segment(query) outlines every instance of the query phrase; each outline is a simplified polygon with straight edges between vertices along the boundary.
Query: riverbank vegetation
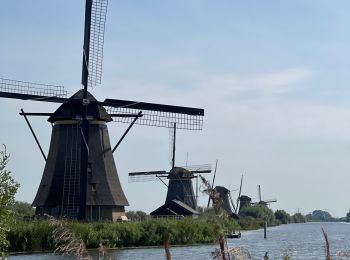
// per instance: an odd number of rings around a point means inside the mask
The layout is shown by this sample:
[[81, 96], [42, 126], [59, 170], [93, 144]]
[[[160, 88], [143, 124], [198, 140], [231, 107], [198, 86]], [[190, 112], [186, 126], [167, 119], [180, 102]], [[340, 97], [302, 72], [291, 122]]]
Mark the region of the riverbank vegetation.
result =
[[[81, 223], [74, 221], [63, 221], [66, 227], [74, 233], [78, 239], [82, 240], [87, 248], [98, 248], [102, 242], [107, 248], [150, 246], [158, 246], [163, 245], [163, 233], [165, 229], [169, 234], [169, 243], [172, 245], [182, 245], [206, 243], [214, 243], [218, 241], [218, 237], [226, 232], [237, 232], [243, 230], [250, 230], [262, 228], [266, 222], [271, 226], [293, 222], [302, 222], [302, 215], [298, 213], [292, 216], [283, 210], [278, 210], [274, 212], [265, 205], [256, 204], [248, 206], [242, 210], [242, 216], [239, 220], [230, 218], [220, 209], [211, 208], [207, 209], [201, 209], [201, 214], [198, 219], [184, 218], [179, 220], [165, 219], [153, 219], [145, 213], [141, 211], [126, 212], [131, 221], [122, 223], [103, 222]], [[53, 234], [54, 228], [48, 219], [35, 219], [25, 216], [34, 214], [29, 203], [18, 202], [11, 205], [12, 212], [16, 223], [8, 232], [6, 237], [9, 242], [8, 252], [18, 252], [51, 251], [55, 250], [55, 244]]]
[[[201, 214], [198, 219], [184, 218], [179, 220], [163, 219], [153, 219], [143, 211], [130, 211], [126, 213], [130, 221], [123, 223], [102, 222], [82, 223], [74, 221], [58, 221], [52, 226], [53, 219], [34, 219], [34, 210], [28, 202], [14, 202], [14, 196], [19, 186], [13, 179], [5, 168], [9, 158], [5, 150], [0, 151], [0, 227], [0, 252], [8, 251], [16, 252], [51, 251], [57, 250], [57, 226], [62, 227], [70, 233], [87, 248], [98, 248], [102, 246], [110, 248], [150, 246], [158, 246], [163, 245], [164, 231], [168, 236], [170, 245], [183, 245], [220, 242], [220, 248], [224, 242], [225, 234], [245, 230], [250, 230], [262, 228], [267, 223], [269, 227], [281, 224], [305, 222], [309, 220], [316, 221], [322, 218], [328, 220], [332, 219], [330, 215], [320, 211], [316, 211], [306, 216], [299, 213], [292, 215], [283, 210], [272, 211], [266, 204], [250, 204], [241, 209], [239, 219], [231, 219], [222, 209], [216, 195], [209, 192], [214, 206], [208, 209], [204, 208], [200, 209]], [[211, 187], [208, 182], [207, 188]]]
[[6, 146], [3, 146], [3, 150], [0, 151], [0, 259], [4, 257], [4, 253], [7, 249], [9, 245], [9, 241], [7, 240], [7, 236], [8, 232], [13, 225], [14, 224], [12, 212], [10, 208], [15, 202], [14, 197], [20, 185], [11, 177], [11, 172], [6, 169], [7, 164], [9, 160], [9, 155], [6, 150]]
[[[68, 228], [72, 230], [78, 238], [83, 240], [87, 248], [98, 248], [101, 242], [109, 248], [121, 247], [154, 246], [163, 245], [163, 231], [167, 230], [169, 234], [170, 244], [175, 245], [179, 245], [205, 243], [212, 243], [216, 241], [217, 235], [217, 230], [215, 226], [206, 221], [206, 219], [197, 219], [185, 218], [180, 220], [152, 219], [148, 219], [143, 221], [120, 223], [104, 222], [80, 223], [73, 221], [65, 222]], [[29, 222], [19, 221], [16, 225], [12, 227], [7, 236], [10, 243], [9, 250], [11, 252], [37, 251], [54, 250], [54, 241], [52, 236], [53, 228], [50, 224], [50, 220], [35, 220]], [[236, 230], [240, 228], [236, 221], [226, 221], [228, 222], [222, 223], [224, 227], [230, 230]]]
[[[87, 248], [98, 248], [101, 243], [110, 248], [123, 247], [154, 246], [163, 245], [163, 231], [167, 230], [169, 234], [169, 241], [171, 245], [183, 245], [205, 243], [216, 243], [219, 233], [232, 232], [262, 228], [266, 220], [270, 226], [283, 223], [281, 215], [285, 218], [290, 215], [284, 211], [276, 211], [275, 213], [265, 205], [253, 205], [245, 209], [245, 216], [236, 220], [228, 218], [222, 211], [215, 212], [214, 208], [205, 209], [198, 219], [184, 218], [179, 220], [163, 219], [152, 219], [142, 211], [127, 213], [133, 221], [122, 223], [103, 222], [81, 223], [74, 221], [64, 221], [67, 228], [73, 231], [76, 236], [84, 242]], [[36, 220], [23, 220], [20, 213], [29, 207], [23, 203], [13, 208], [21, 211], [12, 213], [17, 217], [16, 222], [6, 235], [10, 245], [8, 251], [13, 252], [52, 251], [56, 248], [52, 234], [54, 228], [50, 225], [50, 221], [46, 219]]]

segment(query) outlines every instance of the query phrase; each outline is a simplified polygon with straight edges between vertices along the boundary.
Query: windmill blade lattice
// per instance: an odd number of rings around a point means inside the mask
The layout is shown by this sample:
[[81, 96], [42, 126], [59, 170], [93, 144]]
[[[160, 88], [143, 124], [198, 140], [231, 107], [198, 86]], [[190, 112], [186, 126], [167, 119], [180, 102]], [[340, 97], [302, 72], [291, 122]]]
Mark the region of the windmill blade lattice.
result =
[[98, 85], [96, 84], [101, 84], [103, 54], [104, 36], [106, 19], [108, 0], [92, 0], [91, 19], [90, 35], [89, 58], [88, 69], [89, 73], [88, 78], [88, 86], [91, 87]]
[[204, 164], [200, 165], [194, 165], [181, 167], [193, 173], [210, 173], [212, 170], [212, 165], [210, 164]]
[[167, 178], [169, 173], [165, 171], [150, 171], [148, 172], [132, 172], [128, 174], [129, 176], [129, 182], [141, 182], [152, 181], [156, 181], [160, 179], [158, 178]]
[[63, 86], [60, 86], [44, 84], [34, 83], [22, 81], [0, 78], [0, 97], [11, 98], [26, 100], [46, 101], [53, 102], [65, 102], [68, 93]]
[[174, 152], [175, 154], [174, 148], [173, 150], [175, 139], [175, 134], [176, 130], [174, 124], [173, 125], [170, 129], [169, 127], [169, 162], [170, 166], [172, 166], [174, 157], [175, 156]]
[[[144, 117], [137, 119], [136, 124], [142, 125], [162, 127], [171, 128], [176, 123], [176, 129], [198, 130], [202, 130], [203, 126], [203, 122], [204, 110], [196, 108], [184, 107], [151, 103], [132, 101], [111, 99], [107, 99], [102, 103], [106, 108], [109, 114], [136, 114], [141, 110]], [[131, 123], [132, 118], [123, 117], [116, 117], [113, 121], [124, 123]]]

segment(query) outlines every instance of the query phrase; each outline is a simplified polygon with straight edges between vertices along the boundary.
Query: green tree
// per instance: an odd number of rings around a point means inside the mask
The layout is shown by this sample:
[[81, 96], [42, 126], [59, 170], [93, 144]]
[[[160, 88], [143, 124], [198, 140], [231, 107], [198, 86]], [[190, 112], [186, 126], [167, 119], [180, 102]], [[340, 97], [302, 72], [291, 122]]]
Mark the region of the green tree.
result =
[[289, 214], [284, 210], [276, 210], [274, 214], [275, 214], [275, 216], [276, 220], [280, 221], [282, 224], [286, 224], [290, 222], [290, 218], [291, 218]]
[[306, 215], [307, 221], [332, 221], [334, 220], [330, 213], [326, 211], [320, 210], [315, 210], [311, 213]]
[[263, 204], [257, 204], [253, 205], [250, 205], [245, 207], [241, 210], [240, 214], [245, 217], [245, 216], [249, 216], [254, 218], [262, 220], [267, 221], [268, 225], [274, 225], [275, 223], [275, 216], [272, 210], [265, 205]]
[[10, 208], [16, 219], [21, 220], [25, 217], [33, 217], [35, 214], [35, 210], [31, 205], [30, 203], [26, 202], [16, 201], [12, 206], [11, 204]]
[[346, 221], [348, 221], [349, 223], [350, 219], [350, 209], [349, 211], [346, 215]]
[[300, 213], [295, 213], [291, 218], [291, 222], [296, 223], [305, 223], [306, 221], [306, 220], [305, 216]]
[[128, 211], [127, 213], [126, 211], [126, 216], [127, 216], [129, 220], [134, 221], [141, 221], [146, 220], [147, 216], [147, 214], [145, 212], [141, 211]]
[[14, 197], [20, 185], [11, 177], [11, 172], [5, 169], [9, 160], [9, 154], [7, 154], [5, 145], [3, 149], [0, 153], [0, 255], [4, 255], [9, 243], [6, 238], [7, 232], [8, 234], [9, 229], [13, 222], [12, 212], [9, 208], [15, 203]]

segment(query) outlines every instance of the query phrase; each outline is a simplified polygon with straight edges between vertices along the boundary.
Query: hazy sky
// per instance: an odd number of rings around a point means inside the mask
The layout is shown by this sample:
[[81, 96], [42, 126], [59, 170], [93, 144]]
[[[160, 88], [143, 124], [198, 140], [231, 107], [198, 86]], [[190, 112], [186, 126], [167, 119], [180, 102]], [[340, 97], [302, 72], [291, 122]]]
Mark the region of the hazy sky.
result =
[[[257, 200], [257, 185], [261, 184], [263, 199], [277, 198], [278, 202], [270, 206], [274, 209], [284, 209], [291, 213], [299, 211], [305, 214], [315, 209], [326, 209], [334, 216], [344, 216], [349, 209], [350, 155], [350, 92], [348, 86], [350, 79], [350, 1], [297, 0], [289, 1], [240, 1], [178, 0], [174, 1], [152, 0], [145, 1], [109, 0], [105, 41], [102, 85], [93, 89], [92, 93], [98, 98], [117, 98], [205, 108], [204, 131], [179, 131], [177, 141], [177, 165], [184, 165], [188, 154], [188, 164], [214, 163], [219, 160], [216, 184], [227, 186], [236, 198], [241, 174], [244, 174], [243, 193]], [[35, 82], [64, 85], [71, 95], [80, 88], [83, 35], [84, 0], [50, 0], [1, 0], [0, 5], [0, 77]], [[135, 126], [114, 155], [122, 185], [130, 204], [127, 210], [139, 209], [150, 212], [165, 202], [166, 190], [161, 182], [128, 183], [127, 173], [133, 171], [170, 169], [168, 129]], [[53, 112], [59, 105], [0, 99], [0, 143], [5, 143], [11, 156], [9, 167], [21, 185], [16, 199], [29, 202], [33, 200], [42, 176], [44, 161], [23, 119], [18, 114], [20, 108], [32, 112]], [[30, 118], [45, 151], [48, 151], [51, 127], [45, 118]], [[110, 122], [109, 127], [112, 146], [116, 143], [128, 125]], [[199, 203], [204, 206], [208, 198], [200, 193]]]

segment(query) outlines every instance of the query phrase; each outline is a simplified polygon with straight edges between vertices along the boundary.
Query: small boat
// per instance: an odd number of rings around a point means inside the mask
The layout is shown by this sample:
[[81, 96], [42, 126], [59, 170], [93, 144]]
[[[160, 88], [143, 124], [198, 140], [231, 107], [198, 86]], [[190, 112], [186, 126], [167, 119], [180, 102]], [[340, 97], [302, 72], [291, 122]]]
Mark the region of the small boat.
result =
[[241, 238], [241, 232], [235, 233], [234, 232], [226, 234], [226, 238]]

